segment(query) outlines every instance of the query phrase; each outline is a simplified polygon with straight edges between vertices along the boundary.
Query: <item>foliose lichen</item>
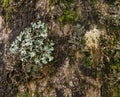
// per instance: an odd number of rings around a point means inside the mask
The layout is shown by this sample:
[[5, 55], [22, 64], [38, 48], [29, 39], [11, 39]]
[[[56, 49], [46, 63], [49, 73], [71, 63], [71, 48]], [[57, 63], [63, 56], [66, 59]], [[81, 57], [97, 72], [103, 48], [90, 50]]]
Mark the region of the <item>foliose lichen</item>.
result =
[[26, 27], [24, 31], [20, 33], [20, 35], [16, 37], [16, 38], [10, 46], [10, 52], [13, 54], [18, 54], [19, 57], [22, 62], [22, 64], [28, 64], [28, 63], [32, 64], [41, 65], [41, 66], [48, 63], [49, 61], [50, 63], [53, 59], [52, 53], [54, 50], [54, 46], [53, 48], [54, 44], [53, 41], [48, 39], [48, 35], [47, 31], [48, 32], [46, 24], [41, 22], [41, 21], [36, 22], [38, 23], [31, 23], [31, 27]]

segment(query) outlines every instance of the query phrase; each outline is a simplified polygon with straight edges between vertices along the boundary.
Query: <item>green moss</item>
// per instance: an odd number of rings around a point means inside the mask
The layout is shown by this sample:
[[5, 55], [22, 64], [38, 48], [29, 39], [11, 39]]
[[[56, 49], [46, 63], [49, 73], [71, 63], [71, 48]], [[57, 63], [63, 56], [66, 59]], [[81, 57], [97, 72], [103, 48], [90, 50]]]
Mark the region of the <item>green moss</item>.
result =
[[70, 59], [70, 65], [74, 64], [76, 58], [75, 55], [75, 50], [70, 49], [68, 52], [68, 55]]
[[69, 84], [66, 80], [64, 83], [64, 86], [69, 87]]
[[106, 3], [111, 4], [112, 4], [117, 1], [118, 2], [120, 2], [120, 0], [105, 0]]
[[95, 4], [98, 0], [87, 0], [90, 5], [91, 5]]
[[27, 92], [23, 94], [18, 94], [18, 97], [31, 97], [29, 93]]
[[3, 17], [5, 21], [6, 24], [8, 25], [12, 19], [13, 17], [13, 8], [10, 6], [9, 1], [10, 0], [3, 0], [2, 5], [3, 11], [4, 9], [5, 15]]
[[8, 6], [9, 0], [3, 0], [3, 2], [2, 7], [6, 8]]
[[79, 16], [76, 8], [74, 8], [75, 6], [73, 8], [73, 4], [75, 4], [75, 1], [73, 0], [50, 0], [50, 3], [54, 5], [60, 5], [61, 7], [61, 4], [64, 5], [65, 9], [63, 10], [63, 14], [62, 15], [58, 17], [58, 21], [63, 24], [66, 23], [72, 23], [76, 21], [81, 17]]
[[79, 14], [78, 16], [76, 12], [69, 9], [67, 10], [66, 10], [62, 13], [64, 14], [57, 19], [61, 22], [59, 23], [72, 23], [76, 22], [79, 18]]
[[111, 97], [120, 97], [120, 85], [118, 84], [116, 84], [113, 92], [113, 96]]
[[92, 57], [87, 57], [86, 55], [86, 59], [85, 57], [84, 62], [85, 66], [90, 67], [92, 67], [94, 65], [94, 61], [93, 61]]
[[58, 4], [62, 3], [66, 5], [68, 4], [68, 6], [71, 2], [72, 4], [74, 0], [50, 0], [50, 3], [54, 5], [60, 5]]

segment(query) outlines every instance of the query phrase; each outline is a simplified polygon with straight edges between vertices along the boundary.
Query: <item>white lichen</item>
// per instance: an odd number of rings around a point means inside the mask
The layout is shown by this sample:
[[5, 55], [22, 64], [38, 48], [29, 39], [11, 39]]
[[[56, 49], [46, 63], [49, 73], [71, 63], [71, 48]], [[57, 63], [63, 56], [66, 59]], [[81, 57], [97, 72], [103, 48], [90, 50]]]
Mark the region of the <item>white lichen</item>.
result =
[[86, 42], [85, 43], [88, 48], [98, 48], [99, 44], [99, 40], [101, 33], [101, 31], [97, 29], [96, 28], [95, 26], [93, 29], [85, 33], [85, 40]]
[[39, 22], [35, 23], [31, 23], [31, 27], [26, 27], [24, 31], [20, 33], [20, 35], [16, 37], [15, 42], [14, 40], [10, 47], [10, 52], [13, 54], [18, 54], [19, 57], [23, 64], [26, 64], [27, 63], [40, 65], [47, 64], [47, 63], [52, 61], [53, 59], [52, 53], [54, 49], [54, 44], [52, 40], [49, 40], [47, 36], [48, 36], [47, 31], [48, 33], [47, 28], [47, 27], [44, 22], [43, 24], [40, 20]]

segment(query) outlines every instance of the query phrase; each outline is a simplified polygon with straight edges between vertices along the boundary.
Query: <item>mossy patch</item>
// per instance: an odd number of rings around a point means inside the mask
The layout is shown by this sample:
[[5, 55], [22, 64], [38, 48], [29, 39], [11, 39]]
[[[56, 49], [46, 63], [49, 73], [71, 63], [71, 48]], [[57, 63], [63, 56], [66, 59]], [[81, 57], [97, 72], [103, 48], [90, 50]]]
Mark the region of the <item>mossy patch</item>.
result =
[[90, 5], [94, 5], [98, 0], [87, 0], [87, 1]]
[[54, 5], [58, 5], [62, 3], [66, 5], [70, 4], [68, 3], [73, 3], [75, 1], [73, 0], [50, 0], [50, 3]]
[[68, 9], [69, 10], [66, 10], [62, 13], [64, 14], [57, 19], [61, 22], [59, 23], [73, 23], [78, 20], [79, 17], [75, 12]]
[[3, 0], [2, 2], [3, 14], [4, 12], [3, 17], [4, 19], [6, 24], [8, 25], [12, 19], [13, 17], [13, 9], [11, 5], [9, 4], [9, 0]]

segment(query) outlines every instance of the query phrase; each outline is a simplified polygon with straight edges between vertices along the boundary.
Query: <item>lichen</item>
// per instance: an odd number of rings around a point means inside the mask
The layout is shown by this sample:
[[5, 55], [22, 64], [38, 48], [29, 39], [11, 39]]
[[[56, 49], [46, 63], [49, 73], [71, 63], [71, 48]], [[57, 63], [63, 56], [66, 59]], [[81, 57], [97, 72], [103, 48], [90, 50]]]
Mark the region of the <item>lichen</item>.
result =
[[89, 48], [98, 48], [99, 44], [99, 40], [101, 32], [102, 31], [97, 30], [99, 29], [94, 28], [94, 29], [87, 32], [85, 34], [86, 46]]
[[54, 47], [54, 44], [51, 39], [50, 41], [47, 36], [48, 36], [47, 31], [47, 27], [44, 22], [43, 24], [40, 20], [39, 22], [35, 23], [31, 23], [31, 27], [26, 27], [24, 31], [20, 33], [20, 35], [16, 37], [15, 42], [14, 40], [10, 47], [10, 52], [13, 54], [18, 54], [18, 56], [24, 65], [28, 63], [31, 64], [36, 64], [42, 66], [43, 64], [47, 64], [47, 63], [52, 61], [53, 60], [53, 56], [51, 55], [53, 50], [54, 50], [53, 45]]

